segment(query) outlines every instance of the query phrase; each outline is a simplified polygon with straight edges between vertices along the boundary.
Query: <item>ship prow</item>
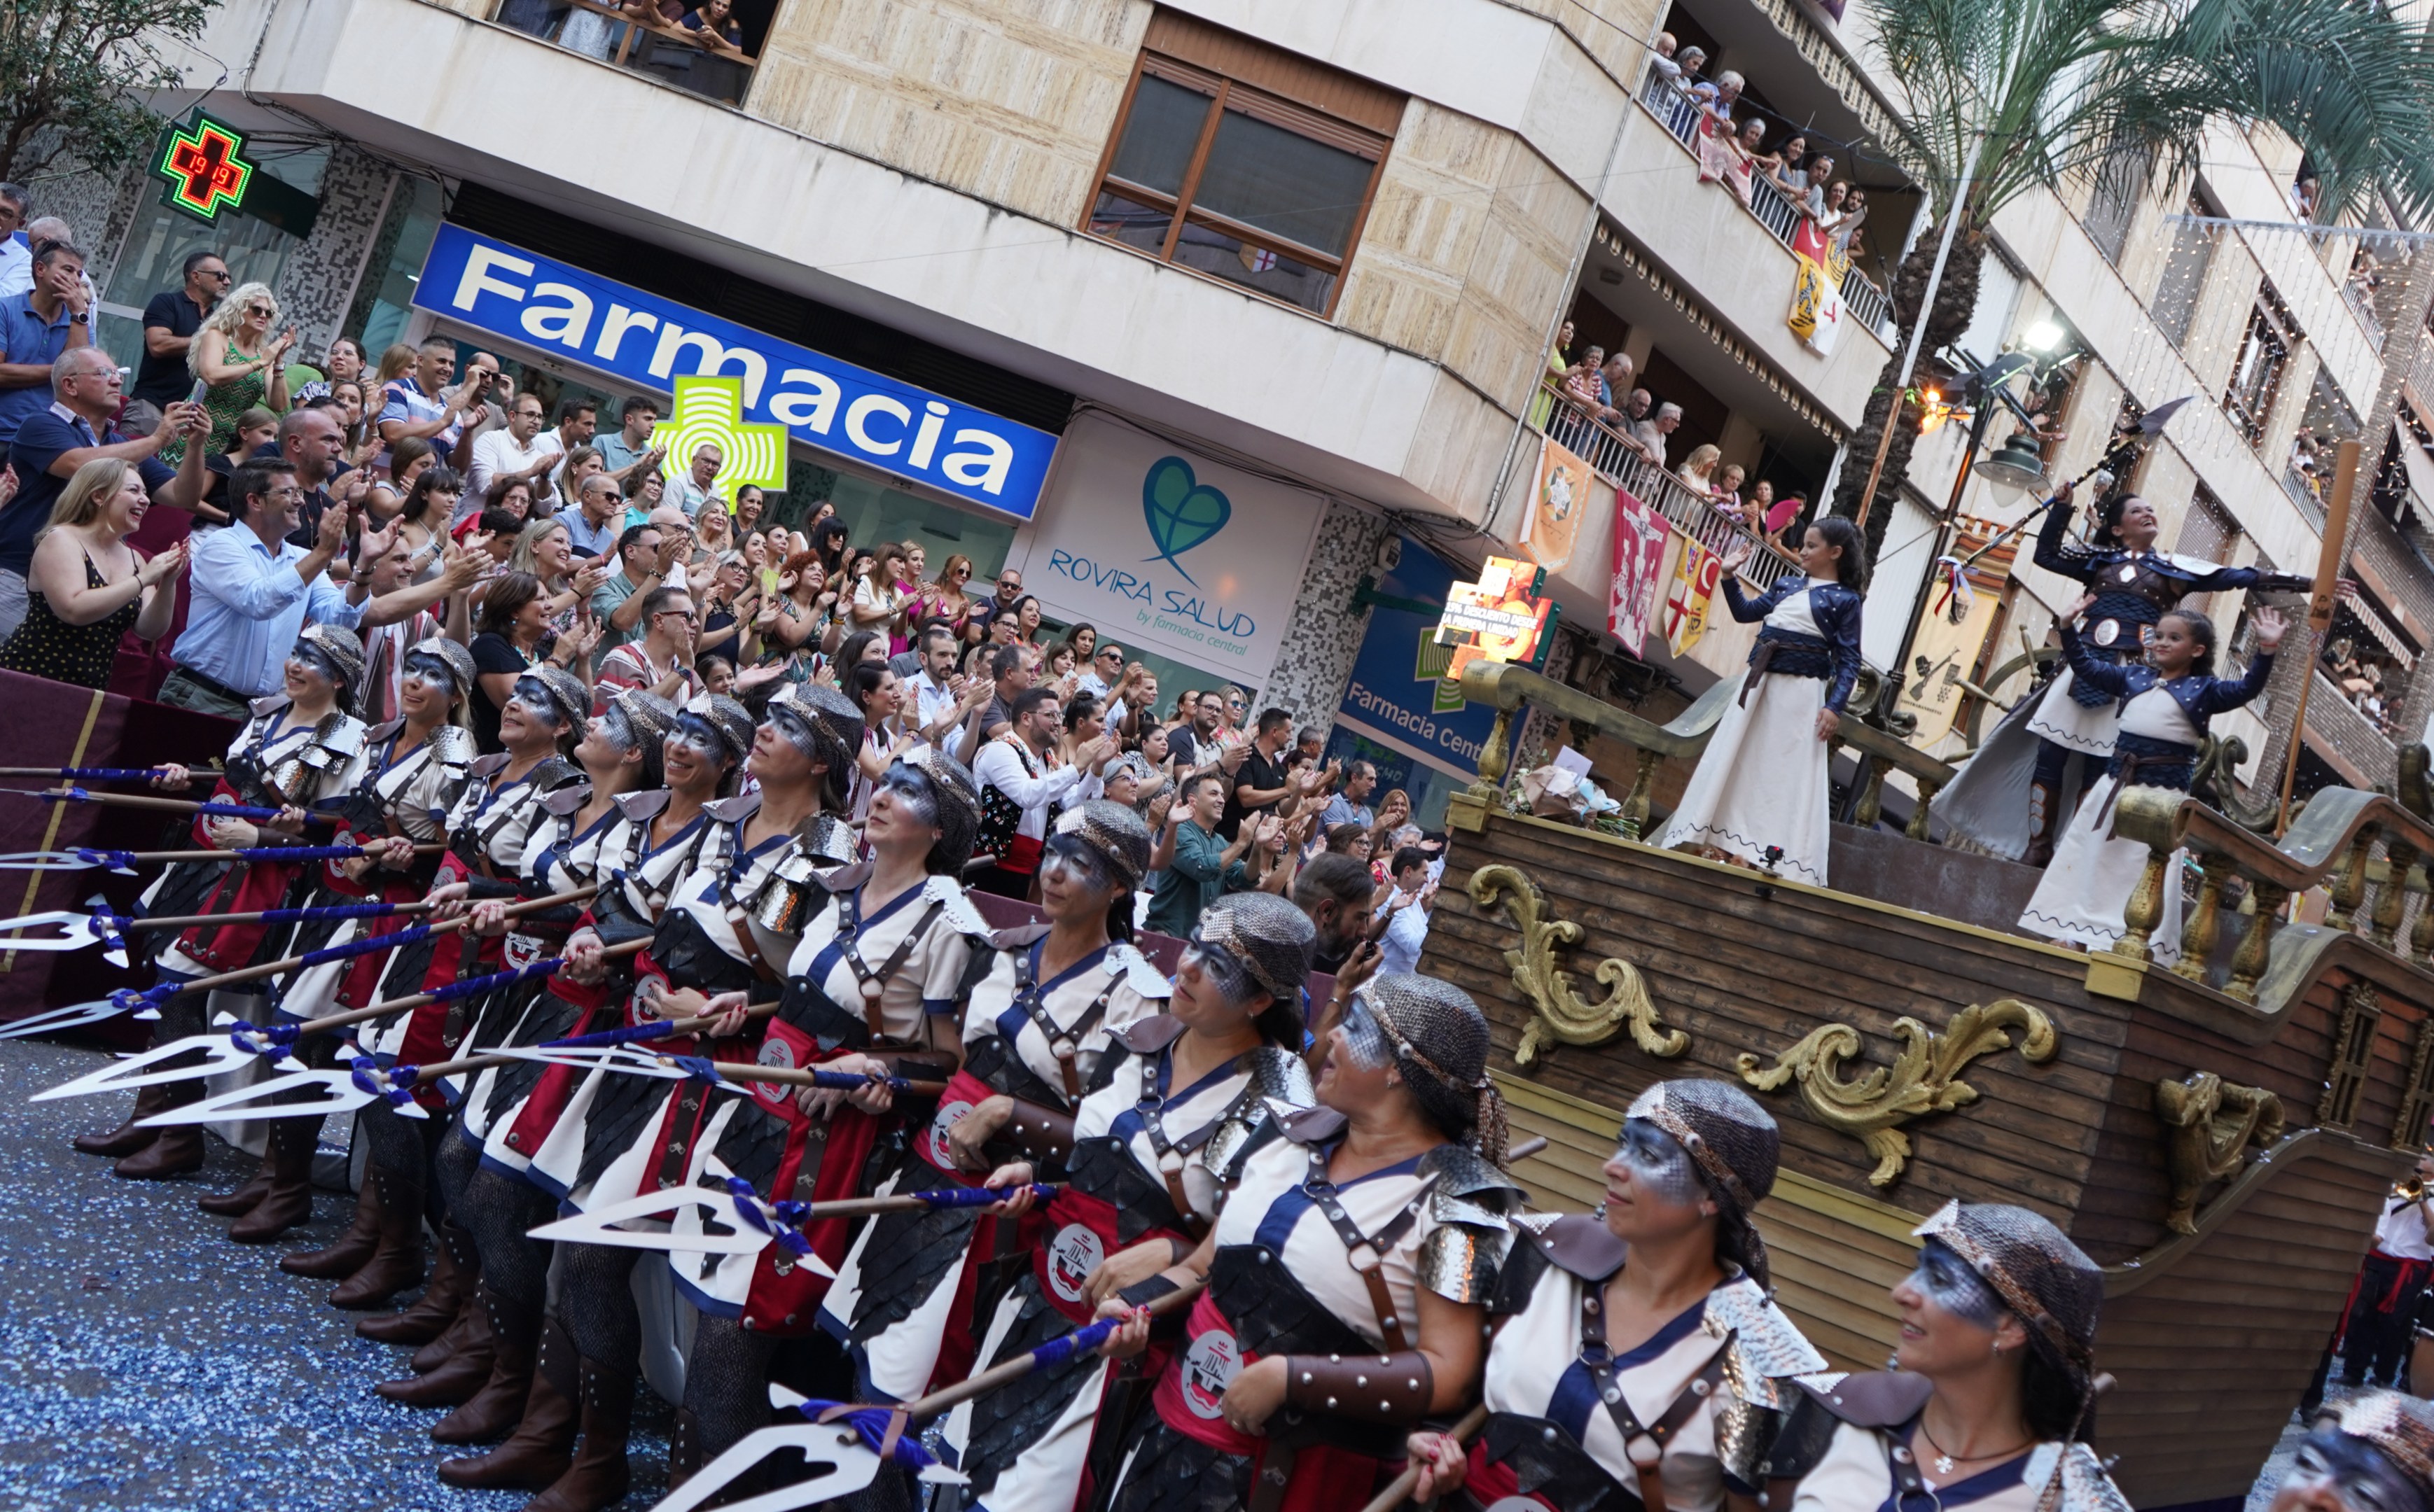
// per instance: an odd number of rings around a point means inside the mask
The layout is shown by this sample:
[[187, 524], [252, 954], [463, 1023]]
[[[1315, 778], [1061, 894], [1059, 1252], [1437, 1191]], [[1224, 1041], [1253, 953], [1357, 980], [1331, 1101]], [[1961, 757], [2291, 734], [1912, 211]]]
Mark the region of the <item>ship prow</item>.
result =
[[[2117, 1379], [2100, 1410], [2098, 1447], [2141, 1508], [2244, 1499], [2330, 1339], [2387, 1193], [2419, 1155], [2434, 1102], [2434, 912], [2423, 907], [2434, 826], [2388, 796], [2329, 789], [2278, 845], [2175, 791], [2133, 788], [2121, 799], [2117, 832], [2149, 844], [2152, 860], [2119, 947], [2091, 954], [2028, 936], [2016, 925], [2039, 872], [1886, 832], [1836, 824], [1825, 888], [1514, 811], [1485, 781], [1450, 808], [1452, 842], [1421, 969], [1470, 991], [1495, 1028], [1494, 1070], [1517, 1126], [1551, 1143], [1518, 1170], [1541, 1206], [1581, 1212], [1597, 1204], [1623, 1108], [1653, 1080], [1696, 1075], [1740, 1083], [1774, 1113], [1783, 1130], [1783, 1175], [1760, 1213], [1782, 1303], [1840, 1368], [1882, 1368], [1898, 1334], [1889, 1287], [1911, 1267], [1914, 1225], [1949, 1198], [2025, 1205], [2060, 1225], [2107, 1273], [2098, 1366]], [[2170, 968], [2152, 959], [2175, 854], [2203, 870]], [[2323, 926], [2279, 923], [2294, 892], [2327, 886], [2333, 909]]]

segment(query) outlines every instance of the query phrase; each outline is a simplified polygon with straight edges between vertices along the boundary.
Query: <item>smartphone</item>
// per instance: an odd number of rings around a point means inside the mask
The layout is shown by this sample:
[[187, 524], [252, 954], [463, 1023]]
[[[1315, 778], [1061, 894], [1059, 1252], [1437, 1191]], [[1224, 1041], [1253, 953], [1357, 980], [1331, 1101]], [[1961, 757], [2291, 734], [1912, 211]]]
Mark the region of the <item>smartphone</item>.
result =
[[209, 384], [204, 381], [197, 379], [192, 386], [187, 399], [187, 402], [199, 405], [203, 403], [209, 391]]

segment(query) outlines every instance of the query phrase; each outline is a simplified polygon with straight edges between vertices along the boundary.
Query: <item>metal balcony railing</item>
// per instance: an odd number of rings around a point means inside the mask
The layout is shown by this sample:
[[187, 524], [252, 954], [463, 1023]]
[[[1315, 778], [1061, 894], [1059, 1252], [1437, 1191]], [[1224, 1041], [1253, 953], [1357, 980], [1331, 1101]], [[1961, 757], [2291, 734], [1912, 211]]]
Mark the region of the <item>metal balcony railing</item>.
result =
[[500, 0], [491, 19], [573, 52], [591, 57], [694, 94], [729, 105], [740, 105], [758, 59], [668, 17], [655, 0]]
[[[1652, 69], [1639, 93], [1640, 104], [1695, 158], [1700, 112], [1695, 103]], [[1853, 265], [1847, 268], [1840, 287], [1845, 311], [1890, 345], [1894, 336], [1889, 300], [1884, 292]], [[1787, 249], [1792, 246], [1803, 214], [1771, 180], [1753, 178], [1749, 211]]]
[[1747, 587], [1763, 592], [1787, 574], [1801, 570], [1791, 557], [1718, 511], [1671, 474], [1652, 465], [1616, 430], [1551, 384], [1541, 389], [1540, 403], [1545, 412], [1541, 430], [1591, 465], [1603, 477], [1662, 515], [1671, 524], [1719, 553], [1737, 540], [1752, 541], [1757, 549], [1740, 574]]
[[2341, 284], [2343, 297], [2379, 352], [2384, 348], [2387, 331], [2375, 309], [2371, 292], [2362, 288], [2356, 280], [2346, 280]]

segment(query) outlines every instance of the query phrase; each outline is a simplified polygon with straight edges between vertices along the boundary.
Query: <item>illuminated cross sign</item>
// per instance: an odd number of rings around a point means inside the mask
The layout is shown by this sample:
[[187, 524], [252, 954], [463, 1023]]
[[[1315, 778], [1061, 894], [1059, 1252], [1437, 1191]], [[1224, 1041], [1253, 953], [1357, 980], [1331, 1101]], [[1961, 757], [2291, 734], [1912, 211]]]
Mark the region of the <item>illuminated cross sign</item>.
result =
[[209, 222], [215, 221], [221, 210], [240, 207], [254, 167], [241, 157], [244, 140], [240, 133], [198, 112], [183, 129], [171, 129], [156, 171], [169, 184], [163, 202]]

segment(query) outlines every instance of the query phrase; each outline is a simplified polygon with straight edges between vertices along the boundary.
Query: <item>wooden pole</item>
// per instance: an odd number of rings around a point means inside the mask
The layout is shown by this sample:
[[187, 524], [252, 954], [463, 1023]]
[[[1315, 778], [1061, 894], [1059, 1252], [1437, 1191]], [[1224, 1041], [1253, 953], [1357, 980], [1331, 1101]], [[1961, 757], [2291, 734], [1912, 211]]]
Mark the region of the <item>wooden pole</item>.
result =
[[2305, 656], [2284, 774], [2280, 788], [2275, 834], [2277, 839], [2288, 832], [2297, 766], [2305, 737], [2307, 705], [2315, 677], [2314, 659], [2318, 640], [2330, 627], [2336, 603], [2349, 515], [2352, 505], [2361, 450], [2359, 443], [2354, 439], [2339, 443], [2336, 472], [2320, 554], [2311, 588], [2302, 654]]

